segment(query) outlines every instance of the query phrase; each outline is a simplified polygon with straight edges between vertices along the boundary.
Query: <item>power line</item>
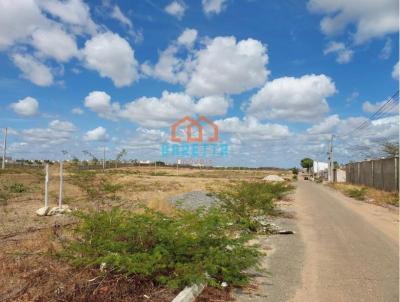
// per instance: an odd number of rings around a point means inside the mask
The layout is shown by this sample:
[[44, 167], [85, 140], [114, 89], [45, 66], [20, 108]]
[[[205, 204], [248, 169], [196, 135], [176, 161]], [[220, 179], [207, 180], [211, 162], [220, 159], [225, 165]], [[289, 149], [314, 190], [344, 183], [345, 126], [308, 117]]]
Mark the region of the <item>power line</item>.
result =
[[394, 106], [399, 104], [398, 103], [399, 95], [399, 89], [395, 94], [388, 99], [382, 106], [371, 115], [369, 116], [367, 120], [363, 122], [359, 125], [345, 134], [340, 136], [344, 137], [357, 131], [363, 130], [364, 129], [370, 126], [370, 122], [374, 120], [376, 120], [380, 118], [386, 114], [392, 111]]

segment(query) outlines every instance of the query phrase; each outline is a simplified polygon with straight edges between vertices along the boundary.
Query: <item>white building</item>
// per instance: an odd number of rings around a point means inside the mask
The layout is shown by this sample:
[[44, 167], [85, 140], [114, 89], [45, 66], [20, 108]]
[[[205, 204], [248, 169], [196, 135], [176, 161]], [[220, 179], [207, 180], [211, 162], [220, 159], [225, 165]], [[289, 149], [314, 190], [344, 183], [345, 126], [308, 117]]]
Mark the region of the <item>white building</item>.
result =
[[318, 174], [321, 172], [327, 171], [329, 166], [328, 163], [323, 162], [313, 161], [313, 165], [312, 170], [313, 173]]

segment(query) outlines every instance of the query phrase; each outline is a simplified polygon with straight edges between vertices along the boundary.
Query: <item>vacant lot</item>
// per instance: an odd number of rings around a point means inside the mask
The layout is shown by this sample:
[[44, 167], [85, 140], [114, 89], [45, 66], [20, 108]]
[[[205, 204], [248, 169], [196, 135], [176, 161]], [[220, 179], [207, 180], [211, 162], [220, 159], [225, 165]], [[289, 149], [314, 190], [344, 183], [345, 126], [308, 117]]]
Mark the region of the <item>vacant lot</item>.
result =
[[[44, 192], [44, 174], [42, 169], [31, 168], [8, 169], [0, 172], [0, 239], [2, 247], [0, 254], [0, 265], [2, 273], [0, 277], [0, 301], [48, 301], [58, 296], [64, 300], [77, 301], [76, 297], [71, 294], [91, 290], [93, 301], [99, 301], [101, 297], [116, 289], [111, 284], [118, 284], [118, 288], [122, 292], [120, 301], [128, 301], [123, 297], [130, 296], [129, 301], [169, 301], [175, 292], [150, 283], [133, 284], [129, 278], [112, 279], [112, 276], [98, 277], [98, 272], [82, 269], [74, 269], [54, 256], [60, 251], [68, 238], [68, 230], [76, 224], [76, 218], [69, 216], [38, 217], [34, 211], [43, 206]], [[168, 215], [174, 211], [168, 200], [177, 195], [194, 191], [217, 191], [232, 182], [243, 180], [249, 181], [258, 180], [269, 174], [290, 174], [285, 171], [223, 170], [186, 169], [166, 168], [142, 167], [122, 168], [103, 171], [79, 171], [66, 167], [64, 175], [64, 203], [75, 209], [86, 211], [97, 211], [103, 209], [110, 209], [117, 206], [123, 209], [132, 210], [138, 209], [138, 205], [142, 204]], [[59, 185], [58, 176], [58, 168], [55, 164], [50, 170], [49, 202], [51, 206], [57, 206]]]

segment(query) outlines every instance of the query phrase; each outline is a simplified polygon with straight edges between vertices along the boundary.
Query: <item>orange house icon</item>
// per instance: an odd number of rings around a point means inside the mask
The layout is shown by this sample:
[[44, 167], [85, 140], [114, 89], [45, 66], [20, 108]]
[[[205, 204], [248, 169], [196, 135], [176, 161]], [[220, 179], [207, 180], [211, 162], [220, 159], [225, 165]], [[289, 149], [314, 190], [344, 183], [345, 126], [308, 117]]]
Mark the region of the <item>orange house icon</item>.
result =
[[[188, 116], [186, 116], [174, 123], [171, 127], [171, 140], [174, 142], [182, 142], [181, 138], [177, 136], [177, 132], [178, 128], [188, 122], [188, 124], [186, 127], [186, 141], [190, 143], [193, 142], [203, 142], [204, 128], [201, 123], [202, 122], [208, 125], [212, 128], [213, 135], [210, 137], [208, 137], [208, 142], [217, 142], [219, 137], [218, 126], [214, 123], [204, 116], [201, 116], [197, 119], [193, 119]], [[194, 136], [194, 133], [197, 128], [197, 136]]]

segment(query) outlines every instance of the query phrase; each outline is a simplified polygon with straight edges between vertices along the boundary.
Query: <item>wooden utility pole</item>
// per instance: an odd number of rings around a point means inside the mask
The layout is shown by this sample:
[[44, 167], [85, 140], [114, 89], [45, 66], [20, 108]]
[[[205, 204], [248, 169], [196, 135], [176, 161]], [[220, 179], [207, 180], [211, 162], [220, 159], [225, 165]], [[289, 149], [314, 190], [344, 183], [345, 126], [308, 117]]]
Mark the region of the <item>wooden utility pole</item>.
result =
[[5, 167], [6, 154], [7, 142], [7, 133], [8, 129], [6, 128], [5, 127], [4, 134], [3, 151], [2, 164], [2, 168], [4, 171]]

